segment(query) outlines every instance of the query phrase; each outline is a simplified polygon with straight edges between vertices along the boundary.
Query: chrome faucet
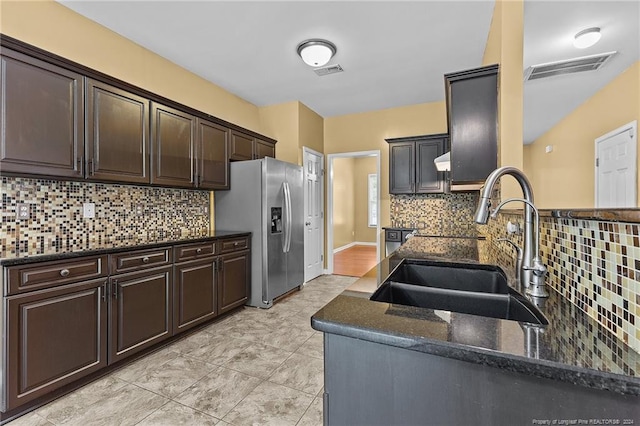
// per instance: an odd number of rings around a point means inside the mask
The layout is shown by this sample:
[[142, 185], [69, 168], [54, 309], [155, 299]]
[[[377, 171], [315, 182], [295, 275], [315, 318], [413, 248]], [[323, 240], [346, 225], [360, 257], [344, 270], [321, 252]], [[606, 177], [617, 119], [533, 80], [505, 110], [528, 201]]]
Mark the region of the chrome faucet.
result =
[[494, 170], [486, 179], [474, 217], [475, 223], [484, 224], [488, 222], [491, 204], [491, 198], [495, 185], [502, 175], [508, 174], [514, 177], [518, 182], [523, 192], [524, 198], [511, 198], [500, 203], [492, 214], [494, 218], [502, 206], [512, 201], [522, 201], [525, 205], [524, 247], [522, 251], [523, 260], [520, 269], [520, 279], [525, 288], [528, 295], [536, 297], [549, 297], [545, 284], [546, 269], [539, 255], [539, 214], [533, 203], [533, 194], [531, 186], [524, 173], [515, 167], [506, 166]]

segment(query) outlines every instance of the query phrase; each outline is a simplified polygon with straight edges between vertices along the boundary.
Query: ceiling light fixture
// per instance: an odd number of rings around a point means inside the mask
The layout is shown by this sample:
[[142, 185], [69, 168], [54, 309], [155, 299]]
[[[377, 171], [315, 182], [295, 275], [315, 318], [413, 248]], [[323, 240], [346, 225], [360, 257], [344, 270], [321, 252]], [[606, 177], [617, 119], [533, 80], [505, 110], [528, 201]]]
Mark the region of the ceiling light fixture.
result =
[[574, 47], [582, 49], [592, 46], [598, 42], [601, 37], [600, 28], [596, 27], [592, 27], [581, 31], [577, 33], [574, 37], [573, 43]]
[[307, 65], [314, 67], [320, 67], [328, 63], [335, 54], [337, 50], [335, 45], [327, 40], [319, 39], [309, 39], [299, 44], [297, 48], [297, 53]]

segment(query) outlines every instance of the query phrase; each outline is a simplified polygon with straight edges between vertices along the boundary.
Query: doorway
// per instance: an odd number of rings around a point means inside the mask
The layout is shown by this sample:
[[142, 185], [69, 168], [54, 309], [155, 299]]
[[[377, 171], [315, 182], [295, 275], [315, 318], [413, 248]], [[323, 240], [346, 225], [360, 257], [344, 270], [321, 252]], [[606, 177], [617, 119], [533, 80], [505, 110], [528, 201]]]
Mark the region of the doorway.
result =
[[595, 171], [595, 208], [624, 208], [637, 207], [637, 121], [633, 121], [610, 132], [600, 137], [595, 140], [595, 156], [596, 160]]
[[[347, 230], [353, 235], [336, 235], [336, 225], [339, 233], [343, 234], [341, 227], [344, 223], [343, 213], [335, 209], [336, 206], [343, 207], [355, 199], [355, 195], [363, 196], [365, 192], [367, 196], [366, 219], [356, 219], [357, 224], [371, 229], [375, 234], [374, 242], [368, 243], [375, 246], [375, 256], [376, 264], [380, 256], [380, 238], [381, 228], [379, 219], [380, 215], [380, 150], [373, 150], [333, 154], [327, 155], [327, 170], [328, 174], [327, 185], [327, 251], [327, 273], [334, 274], [334, 251], [339, 252], [359, 243], [352, 230]], [[356, 193], [342, 193], [343, 188], [341, 181], [342, 177], [336, 175], [338, 162], [344, 159], [370, 159], [374, 164], [373, 173], [362, 173], [362, 177], [356, 173], [355, 182], [366, 185], [366, 190], [360, 190]], [[355, 215], [355, 211], [349, 212], [350, 207], [347, 205], [345, 214]]]

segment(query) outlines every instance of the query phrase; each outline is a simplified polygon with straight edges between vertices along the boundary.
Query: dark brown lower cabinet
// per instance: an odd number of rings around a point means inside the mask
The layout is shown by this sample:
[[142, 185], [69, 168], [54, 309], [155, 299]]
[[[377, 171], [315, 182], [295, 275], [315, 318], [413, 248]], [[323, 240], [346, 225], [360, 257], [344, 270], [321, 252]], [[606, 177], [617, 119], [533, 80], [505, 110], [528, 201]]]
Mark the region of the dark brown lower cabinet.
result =
[[228, 254], [221, 256], [218, 263], [219, 267], [218, 301], [218, 308], [220, 314], [242, 305], [246, 302], [249, 294], [250, 276], [250, 270], [251, 266], [249, 249], [244, 251]]
[[113, 276], [110, 280], [111, 289], [110, 293], [110, 340], [109, 363], [115, 362], [165, 339], [172, 335], [171, 321], [172, 305], [172, 266]]
[[173, 329], [174, 333], [180, 332], [210, 319], [217, 315], [216, 296], [216, 257], [210, 257], [205, 259], [175, 264], [175, 285], [174, 290]]
[[100, 369], [107, 365], [107, 302], [105, 292], [107, 280], [103, 278], [57, 287], [52, 289], [36, 291], [6, 298], [7, 316], [7, 358], [5, 375], [6, 379], [6, 406], [4, 411], [14, 408]]

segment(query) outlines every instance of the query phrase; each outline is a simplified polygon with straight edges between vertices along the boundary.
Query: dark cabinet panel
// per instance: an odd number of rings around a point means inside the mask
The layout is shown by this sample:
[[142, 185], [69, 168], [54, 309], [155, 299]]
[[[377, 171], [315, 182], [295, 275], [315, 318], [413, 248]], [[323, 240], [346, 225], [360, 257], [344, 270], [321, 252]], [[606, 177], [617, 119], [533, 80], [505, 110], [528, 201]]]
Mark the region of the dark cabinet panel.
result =
[[231, 136], [231, 142], [230, 159], [238, 161], [246, 160], [250, 160], [254, 159], [254, 141], [253, 137], [248, 136], [238, 132], [232, 131]]
[[219, 313], [223, 313], [244, 304], [248, 298], [249, 292], [249, 285], [251, 280], [250, 271], [250, 252], [247, 250], [221, 256], [218, 263], [220, 276], [218, 288]]
[[436, 134], [411, 137], [388, 139], [389, 147], [390, 175], [389, 187], [392, 194], [437, 193], [445, 192], [446, 184], [444, 172], [440, 172], [435, 168], [434, 159], [444, 153], [447, 145], [447, 134]]
[[4, 172], [32, 175], [43, 175], [81, 178], [83, 174], [84, 139], [83, 104], [83, 79], [81, 75], [30, 57], [8, 49], [2, 49], [0, 69], [0, 130], [0, 169]]
[[390, 183], [389, 192], [392, 194], [410, 194], [415, 192], [415, 142], [399, 142], [397, 143], [391, 143], [389, 147], [390, 169]]
[[415, 193], [441, 193], [445, 191], [446, 182], [445, 181], [444, 172], [440, 172], [436, 169], [434, 161], [437, 157], [445, 153], [446, 141], [446, 137], [438, 137], [431, 139], [421, 140], [416, 142], [416, 178]]
[[172, 335], [171, 322], [171, 316], [172, 266], [126, 274], [116, 276], [110, 279], [111, 290], [110, 303], [110, 346], [109, 363], [115, 362], [163, 340]]
[[229, 144], [230, 130], [226, 128], [210, 122], [199, 119], [197, 123], [197, 132], [198, 140], [197, 144], [196, 161], [197, 187], [205, 189], [229, 189]]
[[153, 103], [151, 124], [152, 132], [152, 174], [151, 183], [168, 186], [189, 187], [194, 187], [194, 172], [193, 168], [194, 162], [194, 147], [196, 123], [195, 117], [178, 110], [161, 105]]
[[451, 150], [451, 177], [452, 183], [468, 184], [483, 183], [487, 177], [497, 166], [498, 112], [497, 108], [498, 88], [498, 65], [489, 66], [445, 75], [446, 97]]
[[216, 258], [212, 258], [178, 264], [175, 267], [174, 311], [173, 320], [173, 328], [175, 334], [212, 318], [217, 315], [216, 289]]
[[93, 179], [137, 183], [149, 183], [149, 100], [103, 83], [92, 80], [87, 80], [87, 114], [86, 119], [87, 141], [87, 177]]
[[106, 279], [99, 279], [46, 290], [42, 290], [7, 298], [7, 357], [6, 384], [7, 410], [16, 407], [102, 368], [107, 365], [107, 324], [106, 299], [103, 292], [106, 287]]
[[266, 157], [270, 157], [275, 158], [275, 145], [271, 143], [256, 139], [255, 142], [255, 147], [254, 151], [255, 153], [254, 158], [259, 159]]

